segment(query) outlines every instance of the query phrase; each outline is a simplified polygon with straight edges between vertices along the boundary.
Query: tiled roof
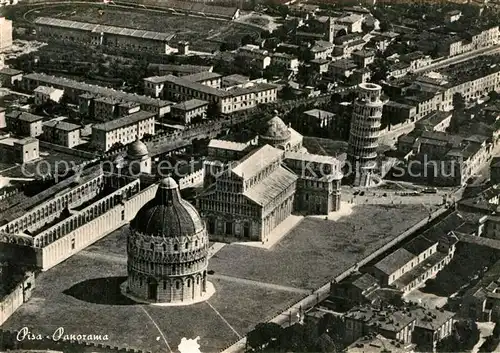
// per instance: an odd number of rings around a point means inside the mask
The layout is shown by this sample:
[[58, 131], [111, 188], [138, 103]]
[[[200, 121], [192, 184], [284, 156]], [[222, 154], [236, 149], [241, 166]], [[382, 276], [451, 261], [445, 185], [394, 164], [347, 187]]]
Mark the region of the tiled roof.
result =
[[59, 130], [68, 131], [68, 132], [76, 130], [81, 128], [79, 125], [71, 123], [64, 121], [59, 121], [54, 120], [43, 123], [43, 126], [46, 126], [58, 129]]
[[223, 76], [219, 74], [214, 72], [204, 71], [206, 72], [201, 72], [188, 75], [184, 76], [182, 76], [184, 80], [185, 79], [194, 82], [201, 82], [203, 81], [216, 79], [221, 77]]
[[0, 70], [0, 74], [12, 76], [18, 75], [23, 73], [23, 71], [11, 68], [5, 67], [1, 69]]
[[105, 123], [94, 125], [92, 129], [107, 131], [112, 131], [119, 128], [136, 123], [140, 121], [145, 120], [151, 118], [155, 116], [155, 114], [150, 112], [144, 111], [140, 111]]
[[185, 111], [189, 111], [209, 104], [209, 102], [202, 100], [195, 99], [191, 99], [177, 104], [171, 107], [171, 109], [176, 109]]
[[244, 192], [244, 195], [259, 205], [264, 206], [275, 200], [277, 196], [281, 193], [299, 178], [294, 174], [281, 166], [260, 182]]
[[6, 114], [6, 117], [16, 118], [16, 119], [27, 122], [34, 122], [45, 119], [44, 118], [44, 117], [36, 115], [26, 112], [17, 111], [13, 111], [11, 112]]
[[378, 269], [384, 273], [390, 275], [415, 258], [415, 255], [403, 248], [400, 248], [388, 255], [380, 261], [373, 266]]
[[208, 148], [223, 149], [227, 150], [240, 151], [244, 151], [248, 146], [248, 144], [244, 143], [230, 141], [215, 139], [211, 139], [208, 145]]
[[418, 308], [411, 311], [417, 318], [415, 326], [421, 328], [433, 330], [437, 330], [456, 315], [455, 313], [449, 311], [423, 308]]
[[161, 41], [163, 42], [171, 40], [176, 35], [173, 33], [164, 33], [128, 28], [104, 25], [82, 22], [46, 17], [40, 17], [35, 20], [35, 24], [55, 27], [59, 27], [84, 31], [110, 34], [117, 35]]
[[238, 162], [238, 165], [232, 169], [233, 173], [245, 179], [250, 178], [257, 174], [263, 169], [272, 163], [280, 159], [283, 154], [282, 150], [275, 148], [269, 145], [264, 145], [254, 151]]
[[24, 79], [31, 80], [51, 86], [59, 86], [68, 89], [80, 90], [80, 91], [101, 96], [106, 96], [150, 106], [163, 107], [173, 104], [172, 102], [162, 100], [140, 95], [125, 92], [105, 87], [88, 84], [84, 82], [58, 77], [48, 75], [40, 73], [33, 73], [24, 75]]

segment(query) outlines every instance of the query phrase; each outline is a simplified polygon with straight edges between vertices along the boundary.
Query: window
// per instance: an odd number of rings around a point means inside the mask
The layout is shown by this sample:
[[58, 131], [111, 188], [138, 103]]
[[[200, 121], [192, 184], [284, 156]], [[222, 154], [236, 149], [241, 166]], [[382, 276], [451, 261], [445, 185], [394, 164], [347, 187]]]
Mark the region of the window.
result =
[[176, 283], [176, 289], [179, 290], [180, 288], [180, 283], [178, 280]]
[[186, 241], [185, 245], [185, 249], [188, 249], [189, 247], [189, 245]]
[[154, 243], [151, 243], [150, 245], [150, 249], [153, 250], [155, 249]]
[[178, 244], [174, 244], [174, 251], [178, 251]]
[[75, 248], [75, 239], [73, 239], [75, 238], [71, 239], [71, 249], [74, 250]]
[[165, 280], [163, 283], [163, 289], [166, 290], [167, 288], [167, 283]]

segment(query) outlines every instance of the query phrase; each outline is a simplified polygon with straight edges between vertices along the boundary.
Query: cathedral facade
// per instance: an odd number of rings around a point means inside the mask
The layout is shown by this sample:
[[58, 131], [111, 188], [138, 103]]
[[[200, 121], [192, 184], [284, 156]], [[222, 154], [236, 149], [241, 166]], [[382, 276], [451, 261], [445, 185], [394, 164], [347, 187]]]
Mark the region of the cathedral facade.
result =
[[[294, 212], [309, 214], [327, 214], [340, 209], [340, 182], [342, 177], [340, 162], [333, 157], [310, 154], [303, 147], [303, 137], [293, 129], [286, 126], [278, 116], [269, 120], [255, 143], [240, 144], [228, 141], [212, 140], [209, 146], [209, 156], [225, 156], [224, 160], [212, 160], [205, 163], [206, 189], [198, 199], [200, 212], [207, 225], [208, 234], [216, 236], [266, 242], [272, 231]], [[236, 156], [243, 151], [248, 153], [239, 160], [228, 161], [226, 156]]]
[[178, 184], [169, 176], [160, 182], [155, 197], [141, 208], [130, 224], [130, 231], [127, 242], [128, 266], [128, 272], [127, 293], [137, 300], [152, 303], [189, 304], [204, 300], [208, 297], [207, 282], [208, 250], [208, 237], [204, 222], [200, 217], [194, 206], [181, 198]]

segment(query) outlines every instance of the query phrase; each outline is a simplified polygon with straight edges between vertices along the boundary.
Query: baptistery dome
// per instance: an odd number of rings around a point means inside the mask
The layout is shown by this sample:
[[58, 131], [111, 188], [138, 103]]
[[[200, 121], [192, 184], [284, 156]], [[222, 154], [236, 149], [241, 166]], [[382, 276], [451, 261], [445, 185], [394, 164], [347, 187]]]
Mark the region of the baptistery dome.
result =
[[182, 236], [191, 236], [199, 233], [203, 231], [205, 226], [194, 206], [180, 197], [179, 189], [176, 181], [170, 177], [161, 181], [155, 198], [141, 208], [131, 223], [131, 227], [142, 234], [159, 237], [170, 238]]
[[128, 274], [127, 293], [134, 298], [145, 302], [156, 303], [188, 304], [205, 300], [209, 293], [207, 289], [208, 237], [204, 223], [193, 206], [181, 198], [179, 188], [175, 180], [169, 177], [160, 182], [155, 197], [141, 208], [130, 224], [130, 230], [127, 243], [128, 261]]
[[261, 144], [268, 144], [275, 147], [284, 147], [290, 140], [291, 136], [291, 132], [281, 118], [275, 116], [266, 123], [264, 128], [262, 132], [259, 136], [259, 141], [261, 141]]

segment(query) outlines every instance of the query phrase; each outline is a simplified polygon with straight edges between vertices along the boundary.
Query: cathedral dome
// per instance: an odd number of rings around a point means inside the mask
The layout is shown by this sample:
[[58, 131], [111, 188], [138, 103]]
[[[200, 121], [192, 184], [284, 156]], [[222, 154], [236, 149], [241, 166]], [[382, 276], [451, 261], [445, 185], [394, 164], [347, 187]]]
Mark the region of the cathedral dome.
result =
[[134, 159], [138, 159], [148, 155], [148, 150], [146, 145], [138, 139], [128, 146], [127, 153], [127, 157]]
[[145, 235], [167, 238], [172, 238], [186, 236], [191, 236], [204, 230], [204, 224], [195, 208], [189, 202], [182, 199], [180, 193], [178, 185], [173, 178], [169, 177], [161, 181], [154, 199], [145, 204], [138, 212], [136, 216], [130, 223], [132, 230]]
[[288, 128], [281, 118], [275, 116], [267, 122], [262, 134], [261, 133], [261, 137], [278, 140], [284, 140], [289, 139], [291, 134]]

